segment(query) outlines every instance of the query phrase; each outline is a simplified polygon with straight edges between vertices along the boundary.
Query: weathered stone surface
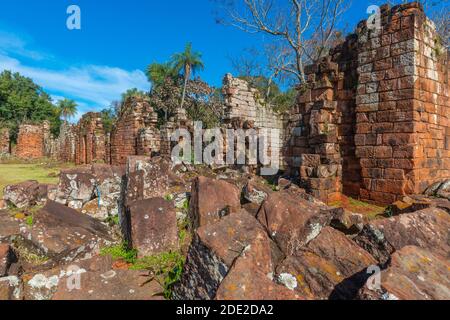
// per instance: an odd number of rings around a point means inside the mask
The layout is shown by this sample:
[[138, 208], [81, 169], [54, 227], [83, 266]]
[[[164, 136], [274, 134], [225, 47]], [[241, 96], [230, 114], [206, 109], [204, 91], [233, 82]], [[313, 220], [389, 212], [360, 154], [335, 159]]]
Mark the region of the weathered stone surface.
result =
[[8, 275], [8, 271], [12, 263], [16, 261], [16, 257], [10, 245], [6, 244], [0, 244], [0, 277], [4, 277]]
[[365, 220], [363, 215], [355, 213], [345, 210], [343, 208], [340, 208], [332, 210], [333, 217], [330, 223], [330, 226], [348, 235], [353, 235], [361, 232], [364, 226]]
[[271, 194], [263, 204], [258, 214], [258, 219], [262, 225], [266, 227], [271, 236], [283, 251], [287, 255], [293, 254], [303, 246], [307, 244], [317, 236], [324, 226], [328, 225], [331, 220], [332, 216], [328, 211], [324, 210], [324, 208], [307, 201], [293, 193], [285, 191]]
[[20, 222], [12, 217], [11, 216], [7, 210], [1, 211], [0, 209], [0, 242], [8, 242], [12, 239], [11, 238], [20, 234]]
[[291, 279], [292, 285], [299, 294], [309, 299], [350, 299], [354, 298], [369, 276], [366, 272], [366, 267], [377, 264], [376, 260], [368, 253], [360, 248], [342, 233], [329, 227], [325, 227], [322, 231], [320, 235], [310, 242], [306, 248], [289, 257], [278, 266], [277, 273], [279, 279]]
[[125, 168], [120, 166], [114, 166], [95, 164], [92, 167], [92, 173], [95, 178], [95, 188], [94, 192], [96, 196], [100, 209], [97, 213], [101, 216], [100, 219], [105, 219], [109, 216], [117, 216], [119, 213], [120, 200], [122, 188], [122, 182], [125, 172]]
[[112, 238], [106, 226], [99, 221], [86, 215], [83, 215], [74, 210], [52, 201], [48, 201], [45, 207], [34, 215], [33, 227], [28, 226], [21, 229], [22, 238], [31, 244], [43, 254], [53, 259], [54, 261], [67, 262], [96, 253], [102, 245], [107, 245], [112, 242]]
[[16, 276], [11, 276], [7, 277], [4, 277], [0, 278], [0, 301], [15, 300], [21, 300], [23, 296], [23, 293], [20, 279]]
[[409, 213], [421, 210], [428, 208], [432, 205], [432, 202], [428, 200], [417, 200], [407, 196], [406, 196], [401, 200], [397, 201], [392, 204], [388, 209], [392, 215], [396, 216], [397, 215]]
[[80, 290], [72, 290], [68, 289], [65, 279], [61, 279], [55, 293], [51, 300], [121, 300], [163, 300], [162, 296], [163, 288], [159, 285], [157, 281], [151, 281], [147, 283], [148, 278], [139, 271], [125, 270], [111, 270], [107, 272], [87, 272], [81, 274], [81, 283]]
[[256, 204], [261, 205], [266, 198], [273, 192], [270, 188], [262, 184], [262, 182], [254, 178], [247, 182], [243, 189], [243, 195], [246, 200], [252, 203]]
[[195, 228], [217, 222], [224, 215], [226, 215], [226, 208], [236, 208], [240, 207], [240, 192], [237, 187], [224, 181], [211, 179], [204, 177], [199, 177], [194, 180], [192, 185], [190, 205], [190, 215], [192, 226]]
[[127, 166], [127, 182], [125, 203], [127, 204], [133, 201], [160, 197], [164, 197], [169, 194], [172, 188], [183, 183], [171, 170], [172, 166], [169, 158], [165, 157], [157, 157], [150, 159], [143, 157], [130, 157]]
[[178, 245], [178, 234], [177, 221], [175, 209], [172, 203], [162, 198], [153, 198], [150, 199], [132, 202], [127, 209], [127, 217], [129, 220], [130, 229], [129, 242], [138, 252], [139, 256], [149, 256], [164, 252], [170, 251], [176, 249]]
[[[240, 256], [257, 237], [267, 237], [265, 232], [256, 219], [247, 213], [238, 212], [222, 218], [218, 223], [202, 226], [197, 230], [189, 251], [181, 282], [174, 288], [174, 297], [177, 299], [213, 299], [220, 284], [228, 273], [229, 270], [236, 258]], [[270, 264], [270, 261], [264, 262]]]
[[450, 229], [450, 217], [447, 212], [436, 208], [431, 208], [412, 213], [406, 214], [391, 218], [374, 221], [366, 225], [361, 233], [354, 239], [358, 244], [370, 253], [382, 264], [388, 262], [390, 255], [395, 251], [411, 245], [425, 248], [438, 255], [447, 256], [450, 251], [450, 246], [448, 242], [448, 233]]
[[92, 217], [100, 220], [104, 220], [108, 218], [108, 211], [106, 207], [103, 207], [99, 205], [99, 199], [97, 198], [90, 201], [83, 205], [81, 209], [81, 213], [86, 214]]
[[39, 183], [36, 181], [27, 181], [22, 183], [5, 187], [4, 194], [4, 200], [8, 203], [18, 208], [23, 208], [32, 206], [42, 199], [40, 197], [39, 187]]
[[220, 285], [217, 291], [216, 299], [221, 300], [298, 300], [302, 297], [292, 290], [274, 282], [274, 267], [272, 259], [272, 250], [270, 240], [266, 235], [258, 234], [256, 238], [247, 246], [239, 257], [238, 257], [225, 278]]
[[71, 208], [76, 209], [81, 209], [82, 206], [94, 198], [95, 183], [95, 179], [89, 167], [78, 167], [78, 168], [60, 171], [60, 179], [56, 196], [56, 202], [66, 205]]
[[147, 283], [148, 277], [140, 271], [120, 270], [114, 270], [111, 258], [107, 256], [97, 256], [84, 260], [78, 260], [66, 265], [61, 265], [47, 271], [30, 273], [24, 274], [22, 278], [24, 283], [24, 296], [25, 300], [130, 300], [146, 300], [155, 299], [154, 295], [160, 294], [162, 291], [161, 286], [154, 281]]
[[392, 260], [388, 269], [384, 270], [381, 274], [381, 284], [379, 288], [373, 287], [373, 284], [369, 283], [360, 291], [360, 299], [379, 300], [450, 300], [450, 264], [448, 258], [439, 256], [432, 253], [428, 250], [413, 246], [406, 246], [401, 249], [392, 255]]

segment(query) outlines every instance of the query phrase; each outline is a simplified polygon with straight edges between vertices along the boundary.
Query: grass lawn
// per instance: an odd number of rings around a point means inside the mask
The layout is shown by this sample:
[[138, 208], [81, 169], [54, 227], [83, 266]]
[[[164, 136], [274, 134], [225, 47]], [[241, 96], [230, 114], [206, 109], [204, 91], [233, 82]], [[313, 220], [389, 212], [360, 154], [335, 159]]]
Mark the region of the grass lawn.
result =
[[4, 188], [8, 185], [15, 184], [29, 180], [36, 180], [41, 183], [54, 184], [59, 181], [58, 175], [61, 169], [74, 166], [70, 164], [52, 163], [0, 163], [0, 197], [2, 197]]

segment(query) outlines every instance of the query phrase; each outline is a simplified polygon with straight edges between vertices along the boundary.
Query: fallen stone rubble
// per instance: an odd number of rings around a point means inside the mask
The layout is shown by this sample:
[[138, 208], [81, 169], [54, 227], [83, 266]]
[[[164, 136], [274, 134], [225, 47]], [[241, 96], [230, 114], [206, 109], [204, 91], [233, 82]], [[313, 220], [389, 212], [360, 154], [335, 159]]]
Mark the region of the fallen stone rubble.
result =
[[[386, 216], [370, 220], [364, 215], [325, 205], [288, 180], [280, 177], [277, 185], [270, 185], [262, 178], [232, 170], [197, 168], [181, 165], [173, 167], [167, 158], [130, 157], [126, 166], [118, 167], [99, 165], [80, 167], [61, 172], [59, 185], [45, 187], [36, 182], [30, 181], [6, 188], [4, 197], [10, 207], [0, 211], [0, 300], [35, 300], [98, 299], [137, 300], [162, 299], [165, 287], [147, 272], [131, 270], [126, 263], [118, 264], [110, 256], [101, 254], [101, 249], [124, 242], [142, 258], [168, 252], [184, 252], [186, 259], [180, 280], [171, 287], [173, 299], [265, 300], [360, 299], [378, 300], [401, 299], [450, 299], [449, 253], [450, 201], [442, 197], [442, 182], [431, 194], [408, 196], [386, 209]], [[180, 224], [187, 221], [190, 243], [183, 243], [179, 233]], [[16, 211], [37, 205], [38, 209], [25, 219]], [[110, 217], [117, 217], [119, 225], [111, 224]]]

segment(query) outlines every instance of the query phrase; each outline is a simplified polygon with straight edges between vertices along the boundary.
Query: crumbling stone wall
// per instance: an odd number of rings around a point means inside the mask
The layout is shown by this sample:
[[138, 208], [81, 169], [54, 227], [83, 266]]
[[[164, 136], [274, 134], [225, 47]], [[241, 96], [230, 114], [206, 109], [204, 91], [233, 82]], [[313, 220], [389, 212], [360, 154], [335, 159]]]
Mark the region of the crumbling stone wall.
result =
[[283, 153], [284, 130], [286, 120], [284, 115], [273, 111], [270, 105], [266, 103], [257, 89], [253, 88], [244, 80], [238, 78], [234, 78], [231, 74], [227, 74], [224, 78], [223, 83], [223, 92], [225, 100], [224, 123], [226, 128], [241, 129], [254, 129], [258, 132], [262, 130], [266, 130], [265, 132], [270, 136], [272, 128], [278, 130], [278, 141], [268, 141], [269, 151], [269, 156], [271, 151], [277, 149], [280, 155], [279, 162], [281, 168], [284, 163]]
[[426, 17], [420, 4], [412, 3], [393, 7], [383, 6], [381, 10], [381, 28], [368, 28], [366, 20], [360, 23], [355, 34], [348, 37], [344, 43], [330, 51], [330, 55], [312, 66], [307, 67], [308, 83], [301, 87], [297, 105], [291, 112], [288, 126], [287, 159], [291, 173], [299, 175], [306, 188], [317, 197], [328, 202], [338, 199], [341, 192], [369, 201], [380, 203], [390, 203], [407, 194], [419, 193], [432, 183], [450, 177], [449, 166], [449, 101], [448, 58], [446, 53], [438, 55], [435, 27]]
[[153, 151], [159, 152], [159, 150], [151, 150], [158, 147], [158, 143], [147, 139], [157, 138], [156, 130], [157, 124], [157, 115], [148, 102], [140, 98], [134, 97], [127, 100], [124, 106], [117, 122], [115, 125], [111, 134], [111, 163], [115, 165], [122, 165], [126, 164], [128, 156], [137, 155], [148, 155]]
[[308, 66], [305, 70], [308, 82], [299, 88], [300, 93], [298, 99], [297, 106], [290, 111], [290, 120], [287, 127], [289, 138], [287, 142], [287, 155], [286, 160], [290, 168], [290, 174], [301, 178], [304, 187], [316, 197], [328, 202], [339, 200], [342, 192], [358, 196], [360, 185], [360, 170], [359, 163], [355, 157], [354, 131], [355, 123], [355, 107], [356, 69], [357, 56], [355, 36], [349, 36], [345, 42], [332, 50], [329, 56], [323, 59], [316, 64]]
[[106, 135], [103, 128], [103, 124], [101, 114], [91, 112], [84, 115], [77, 126], [75, 160], [76, 164], [90, 164], [95, 162], [100, 163], [106, 162]]
[[10, 133], [8, 128], [1, 128], [0, 131], [0, 154], [9, 154], [10, 152]]
[[17, 139], [17, 143], [15, 151], [15, 155], [19, 158], [26, 159], [34, 159], [43, 158], [45, 155], [45, 147], [44, 142], [45, 130], [42, 125], [24, 124], [20, 125]]
[[57, 160], [65, 162], [75, 162], [76, 146], [76, 126], [64, 121], [61, 125], [60, 129], [60, 133], [58, 138], [57, 145], [58, 150], [57, 153]]

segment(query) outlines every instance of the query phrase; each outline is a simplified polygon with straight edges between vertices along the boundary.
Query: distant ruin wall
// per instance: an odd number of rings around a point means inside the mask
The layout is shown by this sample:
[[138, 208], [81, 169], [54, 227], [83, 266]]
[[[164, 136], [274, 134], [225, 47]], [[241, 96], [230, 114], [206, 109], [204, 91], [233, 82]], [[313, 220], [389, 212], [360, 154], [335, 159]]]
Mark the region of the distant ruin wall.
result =
[[17, 139], [17, 143], [15, 151], [15, 155], [19, 158], [26, 159], [34, 159], [43, 158], [45, 155], [44, 137], [45, 133], [45, 128], [41, 125], [24, 124], [20, 125]]
[[150, 155], [151, 149], [158, 145], [146, 141], [152, 137], [157, 137], [156, 131], [157, 119], [157, 115], [147, 101], [139, 98], [131, 98], [126, 103], [115, 125], [111, 134], [111, 163], [115, 165], [122, 165], [126, 164], [128, 156], [137, 155]]
[[292, 173], [299, 175], [309, 191], [321, 199], [329, 202], [337, 199], [340, 192], [378, 203], [392, 203], [404, 195], [421, 192], [432, 183], [450, 177], [449, 155], [449, 106], [448, 57], [446, 53], [438, 54], [435, 28], [418, 3], [413, 3], [394, 7], [383, 6], [381, 12], [381, 29], [368, 29], [365, 21], [359, 24], [356, 34], [349, 36], [345, 43], [331, 50], [330, 55], [315, 65], [307, 68], [308, 84], [302, 87], [297, 106], [291, 113], [288, 128], [289, 136], [287, 140], [287, 160]]
[[68, 123], [69, 122], [64, 121], [60, 128], [60, 133], [57, 142], [58, 149], [57, 150], [57, 160], [64, 162], [75, 162], [76, 146], [76, 126]]
[[75, 160], [76, 164], [106, 163], [106, 148], [110, 146], [106, 146], [106, 135], [103, 128], [103, 124], [101, 114], [91, 112], [84, 115], [83, 116], [77, 126], [76, 133], [76, 145]]

